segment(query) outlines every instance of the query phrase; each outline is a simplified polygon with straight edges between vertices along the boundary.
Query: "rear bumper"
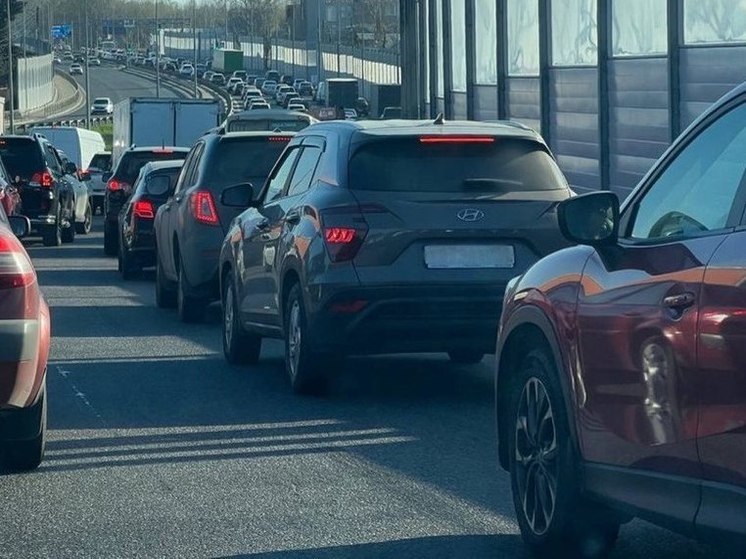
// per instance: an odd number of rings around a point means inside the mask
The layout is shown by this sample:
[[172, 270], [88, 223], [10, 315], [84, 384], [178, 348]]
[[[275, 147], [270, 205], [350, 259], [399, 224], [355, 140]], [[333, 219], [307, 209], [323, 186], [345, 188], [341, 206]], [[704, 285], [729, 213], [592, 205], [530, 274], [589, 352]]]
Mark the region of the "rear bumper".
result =
[[30, 218], [30, 222], [33, 229], [44, 226], [55, 225], [57, 221], [56, 215], [40, 215], [33, 218]]
[[498, 326], [505, 287], [460, 286], [456, 287], [409, 287], [405, 288], [393, 287], [361, 288], [338, 291], [318, 304], [309, 315], [309, 333], [313, 346], [320, 352], [360, 354], [443, 352], [459, 349], [466, 349], [494, 354]]
[[28, 407], [36, 400], [41, 380], [38, 376], [43, 375], [46, 364], [46, 350], [41, 349], [48, 346], [49, 327], [47, 315], [43, 315], [41, 319], [0, 320], [0, 410]]

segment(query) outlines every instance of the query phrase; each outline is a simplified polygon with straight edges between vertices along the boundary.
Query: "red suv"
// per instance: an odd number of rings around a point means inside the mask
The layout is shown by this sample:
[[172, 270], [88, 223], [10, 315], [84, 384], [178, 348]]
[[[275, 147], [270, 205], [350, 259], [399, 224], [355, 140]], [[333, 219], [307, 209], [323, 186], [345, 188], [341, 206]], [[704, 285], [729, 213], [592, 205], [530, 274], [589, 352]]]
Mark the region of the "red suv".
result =
[[47, 422], [46, 373], [50, 342], [50, 322], [49, 309], [40, 291], [35, 272], [29, 257], [16, 235], [23, 236], [28, 234], [31, 226], [28, 218], [21, 216], [12, 216], [8, 218], [0, 206], [0, 462], [7, 468], [13, 470], [30, 470], [38, 467], [43, 459]]
[[564, 236], [579, 245], [546, 256], [507, 286], [498, 342], [496, 386], [499, 460], [511, 475], [514, 503], [524, 541], [540, 557], [556, 557], [560, 548], [574, 555], [602, 554], [614, 544], [620, 524], [636, 516], [697, 538], [716, 539], [740, 549], [733, 556], [743, 557], [746, 520], [746, 84], [731, 92], [705, 113], [664, 154], [620, 208], [614, 193], [598, 192], [566, 200], [557, 209]]

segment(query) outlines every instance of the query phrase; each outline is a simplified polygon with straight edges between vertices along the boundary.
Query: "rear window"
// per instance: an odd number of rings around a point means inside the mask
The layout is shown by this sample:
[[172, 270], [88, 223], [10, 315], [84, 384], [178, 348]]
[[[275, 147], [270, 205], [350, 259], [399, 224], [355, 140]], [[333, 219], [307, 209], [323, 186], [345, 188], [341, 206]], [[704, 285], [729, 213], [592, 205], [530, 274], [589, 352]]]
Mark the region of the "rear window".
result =
[[18, 138], [12, 139], [0, 138], [0, 156], [9, 174], [13, 178], [17, 176], [24, 178], [28, 178], [46, 167], [41, 151], [35, 141], [31, 139]]
[[138, 183], [136, 193], [141, 194], [146, 193], [146, 183], [152, 190], [157, 186], [153, 183], [160, 183], [165, 182], [166, 186], [165, 190], [172, 192], [181, 171], [181, 167], [174, 167], [176, 168], [162, 169], [152, 172], [151, 173], [148, 181], [142, 180]]
[[310, 118], [279, 119], [275, 118], [263, 118], [259, 119], [247, 119], [243, 120], [237, 119], [228, 123], [228, 132], [268, 131], [273, 131], [277, 130], [285, 132], [296, 132], [302, 130], [310, 125]]
[[531, 141], [495, 138], [494, 143], [422, 143], [418, 137], [369, 142], [360, 147], [352, 157], [349, 166], [349, 183], [351, 189], [366, 190], [416, 192], [449, 192], [496, 193], [518, 191], [542, 191], [563, 189], [567, 188], [565, 179], [555, 162], [542, 147]]
[[210, 175], [210, 184], [222, 188], [244, 182], [252, 182], [258, 189], [262, 185], [257, 183], [259, 178], [263, 182], [269, 174], [275, 163], [287, 145], [286, 141], [271, 141], [267, 138], [238, 139], [222, 140], [216, 150], [214, 156], [209, 163]]
[[111, 166], [111, 154], [96, 154], [92, 159], [89, 165], [89, 168], [94, 168], [105, 172], [110, 170]]
[[147, 163], [153, 161], [178, 160], [183, 160], [187, 156], [186, 152], [177, 151], [155, 152], [140, 152], [130, 152], [123, 155], [115, 173], [117, 178], [131, 184], [136, 180], [142, 167]]

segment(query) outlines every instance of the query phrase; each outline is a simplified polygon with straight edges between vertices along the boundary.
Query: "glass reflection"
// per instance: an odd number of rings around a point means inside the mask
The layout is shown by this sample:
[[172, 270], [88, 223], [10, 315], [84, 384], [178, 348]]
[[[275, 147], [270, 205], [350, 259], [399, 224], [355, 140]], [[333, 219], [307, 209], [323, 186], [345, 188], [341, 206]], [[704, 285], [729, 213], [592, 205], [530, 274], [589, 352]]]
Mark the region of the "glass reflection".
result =
[[497, 85], [497, 25], [496, 18], [497, 3], [493, 0], [476, 0], [475, 7], [476, 58], [476, 83], [486, 85]]
[[596, 0], [551, 0], [552, 65], [560, 66], [595, 65], [597, 61], [597, 41]]
[[666, 0], [614, 0], [612, 6], [612, 37], [613, 41], [612, 52], [613, 56], [625, 56], [667, 54], [667, 9]]
[[508, 74], [513, 75], [524, 75], [535, 76], [539, 74], [539, 17], [538, 0], [507, 0], [508, 41]]

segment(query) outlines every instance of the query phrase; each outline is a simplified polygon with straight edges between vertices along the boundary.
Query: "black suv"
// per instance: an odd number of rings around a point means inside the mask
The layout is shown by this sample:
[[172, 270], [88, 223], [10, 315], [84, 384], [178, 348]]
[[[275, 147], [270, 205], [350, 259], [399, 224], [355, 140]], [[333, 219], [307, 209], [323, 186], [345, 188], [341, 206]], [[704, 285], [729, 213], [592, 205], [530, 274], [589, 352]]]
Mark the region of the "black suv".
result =
[[118, 216], [123, 206], [133, 191], [133, 185], [139, 174], [142, 167], [147, 163], [153, 161], [176, 160], [183, 160], [189, 151], [187, 148], [169, 147], [134, 147], [125, 151], [119, 159], [113, 173], [104, 174], [103, 178], [107, 184], [104, 203], [105, 220], [104, 227], [104, 251], [106, 255], [112, 256], [117, 255], [119, 243], [118, 224]]
[[159, 307], [177, 306], [180, 319], [184, 321], [196, 321], [201, 320], [206, 304], [219, 298], [218, 279], [218, 257], [223, 239], [232, 221], [242, 210], [224, 203], [223, 192], [226, 188], [242, 183], [263, 184], [273, 166], [287, 144], [292, 138], [292, 134], [265, 132], [217, 133], [206, 134], [196, 142], [185, 162], [173, 195], [157, 212], [155, 221], [156, 241], [156, 300]]
[[515, 123], [443, 122], [441, 118], [433, 122], [385, 121], [319, 123], [300, 132], [288, 146], [261, 190], [239, 185], [223, 193], [223, 202], [248, 207], [228, 230], [220, 255], [224, 353], [229, 362], [256, 362], [263, 336], [286, 339], [286, 368], [295, 392], [316, 391], [324, 385], [328, 359], [347, 353], [446, 352], [457, 363], [475, 363], [494, 350], [502, 299], [507, 282], [546, 254], [566, 245], [559, 231], [555, 206], [572, 194], [549, 149], [536, 132]]
[[87, 187], [74, 177], [78, 170], [73, 162], [64, 163], [55, 148], [40, 135], [20, 136], [0, 136], [0, 156], [15, 186], [19, 191], [21, 202], [21, 213], [30, 219], [32, 230], [41, 235], [45, 246], [56, 246], [64, 242], [73, 242], [76, 231], [76, 223], [79, 230], [83, 226], [90, 207]]

